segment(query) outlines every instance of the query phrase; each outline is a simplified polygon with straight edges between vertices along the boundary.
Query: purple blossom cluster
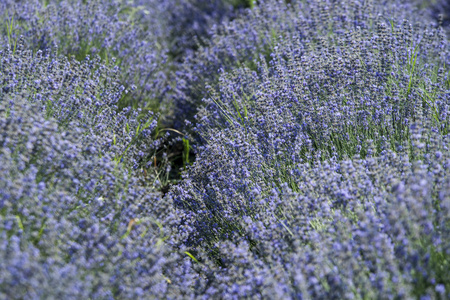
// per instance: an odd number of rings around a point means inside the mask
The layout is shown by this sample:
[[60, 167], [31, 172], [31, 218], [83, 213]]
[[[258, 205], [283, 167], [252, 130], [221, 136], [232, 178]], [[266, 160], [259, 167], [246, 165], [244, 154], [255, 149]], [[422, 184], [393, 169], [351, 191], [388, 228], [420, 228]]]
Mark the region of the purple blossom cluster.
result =
[[[340, 1], [235, 0], [37, 1], [4, 1], [0, 2], [0, 124], [0, 299], [435, 299], [450, 299], [450, 50], [444, 0], [428, 5], [419, 1], [388, 0]], [[168, 188], [173, 161], [182, 161], [181, 178]], [[188, 157], [193, 146], [196, 156], [191, 165]], [[175, 150], [181, 139], [183, 150]]]

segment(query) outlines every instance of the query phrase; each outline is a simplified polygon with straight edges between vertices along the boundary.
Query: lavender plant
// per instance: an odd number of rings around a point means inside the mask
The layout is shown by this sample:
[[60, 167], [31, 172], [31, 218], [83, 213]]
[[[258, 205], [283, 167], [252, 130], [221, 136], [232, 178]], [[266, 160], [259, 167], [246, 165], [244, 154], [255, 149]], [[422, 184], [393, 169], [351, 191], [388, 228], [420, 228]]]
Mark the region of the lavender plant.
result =
[[[272, 295], [282, 298], [391, 298], [432, 297], [445, 299], [448, 295], [448, 265], [449, 257], [447, 161], [444, 153], [448, 152], [449, 48], [444, 31], [383, 15], [359, 15], [352, 19], [329, 18], [341, 9], [331, 5], [320, 12], [330, 24], [313, 25], [315, 35], [299, 35], [294, 38], [280, 38], [268, 64], [263, 54], [255, 68], [241, 68], [222, 73], [216, 87], [210, 87], [204, 109], [198, 113], [196, 130], [204, 140], [195, 163], [185, 174], [184, 180], [172, 190], [172, 197], [184, 213], [180, 227], [180, 234], [196, 259], [213, 260], [216, 266], [202, 292], [215, 297], [245, 297], [266, 298]], [[320, 11], [311, 2], [306, 7]]]
[[[438, 150], [435, 155], [430, 155], [430, 161], [410, 162], [407, 153], [396, 154], [390, 151], [382, 157], [360, 158], [338, 162], [328, 162], [312, 167], [308, 164], [299, 166], [297, 178], [304, 185], [300, 193], [293, 192], [286, 183], [280, 189], [273, 189], [268, 197], [262, 197], [255, 193], [255, 214], [244, 215], [239, 223], [240, 237], [228, 243], [219, 238], [214, 245], [221, 267], [211, 267], [209, 285], [205, 284], [200, 292], [212, 297], [261, 298], [273, 297], [294, 299], [309, 298], [329, 299], [372, 298], [415, 298], [428, 297], [445, 300], [448, 296], [449, 232], [448, 221], [449, 194], [448, 181], [448, 159]], [[434, 132], [434, 146], [447, 139]], [[220, 226], [209, 232], [219, 235]], [[204, 255], [199, 251], [197, 259]]]
[[104, 299], [142, 297], [157, 298], [163, 295], [176, 298], [186, 292], [179, 288], [189, 283], [190, 278], [176, 253], [169, 252], [162, 243], [166, 233], [162, 226], [174, 216], [163, 217], [170, 209], [166, 201], [162, 201], [159, 194], [143, 187], [127, 170], [117, 165], [111, 157], [97, 150], [95, 140], [90, 144], [80, 143], [81, 128], [61, 131], [53, 118], [44, 118], [38, 105], [33, 105], [19, 95], [12, 97], [2, 95], [0, 176], [1, 206], [0, 210], [1, 258], [0, 294], [2, 298], [14, 299], [61, 298], [100, 298]]
[[2, 85], [2, 94], [8, 95], [24, 94], [30, 102], [39, 104], [45, 116], [55, 118], [61, 128], [69, 128], [75, 122], [79, 128], [84, 128], [83, 137], [96, 139], [102, 152], [109, 153], [116, 161], [125, 161], [128, 166], [137, 169], [144, 166], [155, 154], [156, 149], [160, 147], [161, 140], [152, 140], [152, 134], [157, 124], [157, 116], [150, 112], [143, 116], [139, 116], [139, 111], [130, 111], [130, 109], [119, 110], [117, 104], [125, 95], [127, 91], [120, 83], [119, 68], [112, 62], [108, 65], [101, 64], [100, 57], [91, 60], [89, 56], [81, 62], [63, 57], [58, 57], [56, 53], [37, 51], [36, 55], [26, 49], [22, 38], [18, 43], [17, 51], [13, 53], [8, 46], [0, 55], [1, 62], [0, 69], [0, 81]]
[[[117, 69], [87, 59], [81, 62], [38, 52], [34, 56], [20, 40], [14, 54], [9, 47], [0, 52], [0, 232], [2, 238], [0, 256], [0, 297], [12, 299], [67, 298], [99, 298], [103, 299], [143, 297], [152, 298], [181, 298], [191, 293], [185, 287], [191, 285], [197, 275], [191, 272], [190, 263], [162, 244], [169, 232], [168, 227], [175, 219], [169, 200], [163, 200], [155, 187], [157, 174], [143, 181], [135, 170], [135, 155], [152, 147], [147, 131], [156, 128], [153, 122], [142, 122], [123, 113], [117, 113], [115, 105], [123, 92], [117, 81]], [[144, 145], [139, 149], [135, 140], [141, 136]]]
[[[204, 265], [207, 278], [199, 292], [211, 297], [262, 298], [311, 298], [330, 299], [365, 298], [413, 298], [428, 297], [442, 299], [448, 297], [450, 238], [449, 215], [448, 135], [443, 136], [436, 128], [431, 128], [432, 121], [418, 112], [417, 122], [411, 125], [411, 144], [399, 146], [396, 152], [387, 149], [376, 155], [376, 148], [372, 141], [365, 159], [358, 154], [351, 159], [338, 160], [337, 156], [323, 161], [311, 151], [309, 160], [300, 160], [285, 171], [282, 159], [268, 164], [269, 155], [264, 155], [248, 142], [247, 132], [233, 130], [233, 136], [226, 129], [213, 140], [215, 146], [206, 147], [187, 175], [183, 183], [172, 191], [176, 201], [185, 211], [180, 223], [179, 234], [192, 255]], [[410, 152], [414, 152], [414, 160], [410, 159]]]
[[129, 88], [134, 85], [139, 87], [122, 100], [122, 107], [132, 104], [136, 107], [144, 108], [147, 104], [154, 109], [158, 108], [158, 99], [162, 94], [166, 84], [164, 70], [169, 67], [167, 60], [167, 32], [162, 18], [165, 7], [159, 2], [146, 1], [142, 3], [137, 1], [113, 1], [27, 1], [18, 3], [14, 1], [3, 1], [0, 8], [3, 13], [1, 31], [10, 25], [10, 34], [2, 34], [2, 44], [9, 43], [23, 36], [29, 47], [35, 51], [39, 49], [44, 51], [58, 44], [58, 54], [67, 55], [74, 55], [79, 62], [89, 55], [93, 57], [99, 55], [107, 63], [116, 57], [116, 64], [121, 66], [120, 78], [122, 83]]
[[195, 41], [207, 38], [209, 28], [215, 24], [234, 16], [233, 4], [236, 8], [241, 5], [240, 1], [229, 2], [224, 0], [206, 1], [122, 1], [118, 0], [104, 1], [32, 1], [19, 2], [13, 1], [3, 1], [0, 8], [3, 13], [3, 21], [0, 26], [3, 32], [2, 45], [17, 40], [22, 34], [31, 48], [45, 50], [56, 43], [59, 47], [59, 54], [71, 54], [81, 61], [88, 55], [99, 55], [107, 61], [114, 57], [118, 58], [116, 64], [121, 66], [121, 81], [128, 86], [136, 85], [140, 87], [127, 97], [123, 105], [132, 104], [136, 107], [165, 111], [160, 102], [167, 91], [169, 73], [175, 68], [171, 61], [180, 59], [196, 46]]
[[179, 129], [185, 128], [184, 119], [195, 122], [194, 116], [202, 105], [202, 99], [206, 97], [205, 85], [217, 86], [220, 70], [229, 72], [238, 67], [247, 67], [253, 70], [257, 70], [257, 61], [262, 54], [268, 63], [277, 43], [286, 43], [291, 44], [293, 40], [298, 40], [302, 44], [316, 44], [322, 37], [341, 35], [346, 32], [356, 32], [358, 27], [373, 30], [376, 25], [374, 19], [379, 15], [383, 18], [389, 18], [401, 22], [404, 18], [414, 25], [427, 25], [432, 20], [408, 1], [384, 1], [381, 5], [380, 1], [346, 1], [342, 2], [324, 1], [272, 1], [259, 1], [257, 5], [232, 21], [212, 28], [212, 39], [193, 54], [187, 57], [181, 69], [177, 71], [169, 98], [173, 117], [169, 116], [167, 122]]

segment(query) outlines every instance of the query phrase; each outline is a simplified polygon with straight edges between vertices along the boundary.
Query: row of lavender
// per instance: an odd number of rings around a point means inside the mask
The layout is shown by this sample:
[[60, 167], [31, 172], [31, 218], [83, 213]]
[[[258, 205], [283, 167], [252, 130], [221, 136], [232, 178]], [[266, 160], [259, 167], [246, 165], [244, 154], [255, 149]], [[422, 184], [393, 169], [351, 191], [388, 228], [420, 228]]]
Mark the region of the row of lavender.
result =
[[[0, 169], [1, 298], [100, 298], [213, 298], [346, 299], [399, 298], [444, 299], [450, 296], [450, 163], [449, 144], [450, 56], [447, 21], [445, 0], [427, 8], [422, 2], [382, 1], [145, 1], [2, 1], [0, 11], [5, 11], [0, 54]], [[163, 198], [160, 191], [170, 169], [170, 152], [157, 159], [173, 141], [164, 131], [183, 132], [195, 145], [196, 161], [183, 172], [183, 178]], [[243, 2], [252, 9], [239, 10]]]
[[[153, 162], [166, 137], [153, 138], [159, 117], [140, 105], [129, 106], [130, 98], [139, 104], [163, 96], [167, 70], [172, 66], [168, 58], [172, 48], [187, 51], [196, 46], [188, 38], [194, 34], [201, 35], [213, 20], [223, 18], [233, 11], [220, 1], [206, 4], [186, 2], [178, 6], [175, 1], [131, 3], [119, 1], [1, 1], [0, 8], [2, 15], [0, 63], [0, 147], [0, 232], [1, 236], [0, 299], [57, 299], [178, 298], [192, 294], [190, 288], [198, 274], [191, 269], [189, 259], [164, 245], [170, 225], [177, 220], [170, 202], [162, 199], [160, 191], [166, 166]], [[197, 21], [201, 27], [189, 29], [189, 17], [194, 9], [206, 9]]]
[[202, 109], [197, 112], [196, 133], [202, 141], [195, 164], [184, 174], [184, 180], [170, 192], [176, 204], [184, 213], [179, 233], [192, 253], [214, 260], [222, 268], [213, 270], [209, 291], [211, 296], [248, 298], [391, 299], [399, 298], [446, 299], [450, 294], [450, 199], [449, 154], [450, 54], [444, 15], [434, 23], [408, 3], [367, 1], [311, 2], [305, 1], [286, 7], [267, 3], [256, 8], [241, 22], [235, 21], [223, 28], [224, 34], [215, 36], [213, 44], [199, 55], [198, 65], [209, 67], [227, 55], [238, 67], [223, 68], [217, 82], [208, 81]]

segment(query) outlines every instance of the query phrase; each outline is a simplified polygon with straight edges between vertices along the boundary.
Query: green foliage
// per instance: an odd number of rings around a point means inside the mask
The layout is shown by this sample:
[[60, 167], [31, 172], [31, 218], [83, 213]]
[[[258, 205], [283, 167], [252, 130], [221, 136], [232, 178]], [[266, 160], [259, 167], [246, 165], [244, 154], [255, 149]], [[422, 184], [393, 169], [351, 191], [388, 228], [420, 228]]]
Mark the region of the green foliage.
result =
[[190, 165], [189, 157], [190, 149], [189, 140], [184, 138], [182, 138], [184, 148], [183, 151], [183, 165], [185, 169], [188, 165]]
[[15, 53], [17, 45], [18, 38], [14, 33], [14, 16], [10, 17], [12, 18], [7, 18], [5, 26], [6, 26], [6, 31], [8, 43], [12, 48], [13, 53]]

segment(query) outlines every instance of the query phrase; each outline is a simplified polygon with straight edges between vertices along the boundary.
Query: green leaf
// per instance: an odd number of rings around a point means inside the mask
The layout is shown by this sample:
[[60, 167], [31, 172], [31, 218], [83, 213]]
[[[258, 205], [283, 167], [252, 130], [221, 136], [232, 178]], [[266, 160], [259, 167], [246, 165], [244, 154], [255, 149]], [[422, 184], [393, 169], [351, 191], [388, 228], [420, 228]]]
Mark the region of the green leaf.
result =
[[193, 260], [197, 263], [199, 263], [199, 262], [192, 254], [187, 251], [183, 252], [187, 255]]
[[182, 138], [184, 148], [183, 151], [183, 164], [186, 169], [186, 166], [190, 164], [189, 159], [190, 148], [189, 141], [188, 139]]
[[19, 215], [17, 215], [15, 216], [18, 223], [19, 228], [22, 230], [24, 230], [24, 228], [23, 224]]

